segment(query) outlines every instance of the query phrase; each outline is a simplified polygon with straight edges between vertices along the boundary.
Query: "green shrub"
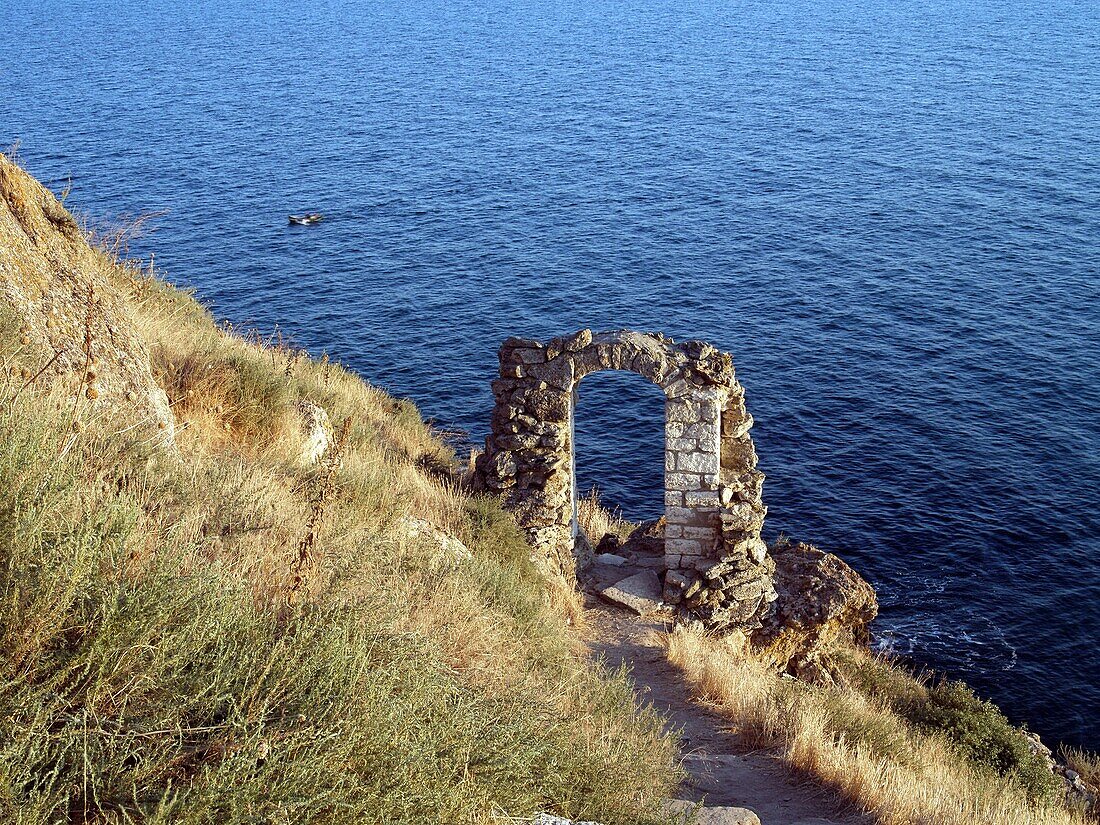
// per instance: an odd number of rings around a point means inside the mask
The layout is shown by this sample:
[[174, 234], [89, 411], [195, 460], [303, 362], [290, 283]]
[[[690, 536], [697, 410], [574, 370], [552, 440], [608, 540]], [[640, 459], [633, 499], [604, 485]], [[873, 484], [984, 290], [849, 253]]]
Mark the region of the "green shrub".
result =
[[874, 698], [922, 731], [942, 736], [973, 765], [1012, 779], [1022, 787], [1032, 801], [1050, 800], [1059, 786], [1044, 759], [1033, 753], [1023, 731], [1013, 726], [996, 705], [980, 698], [964, 683], [957, 681], [929, 682], [927, 678], [915, 678], [899, 664], [885, 660], [843, 655], [838, 658], [846, 676], [861, 693]]
[[926, 697], [922, 699], [910, 699], [896, 709], [921, 729], [942, 735], [973, 764], [986, 768], [1018, 782], [1032, 801], [1052, 799], [1058, 783], [1044, 760], [1032, 751], [1022, 731], [1011, 724], [997, 706], [976, 696], [963, 682], [945, 681], [928, 687]]

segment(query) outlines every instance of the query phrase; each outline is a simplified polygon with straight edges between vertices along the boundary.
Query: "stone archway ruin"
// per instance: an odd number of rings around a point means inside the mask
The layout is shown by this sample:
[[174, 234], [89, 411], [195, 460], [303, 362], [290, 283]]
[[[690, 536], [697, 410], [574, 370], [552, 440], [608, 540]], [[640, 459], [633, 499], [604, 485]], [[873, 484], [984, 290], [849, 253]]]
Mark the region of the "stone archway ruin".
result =
[[731, 356], [701, 341], [677, 343], [662, 335], [624, 331], [597, 333], [584, 329], [574, 335], [543, 342], [509, 337], [499, 349], [500, 377], [492, 383], [495, 405], [485, 451], [476, 460], [476, 479], [483, 488], [501, 494], [534, 548], [536, 559], [570, 576], [575, 572], [575, 487], [572, 424], [576, 386], [585, 376], [600, 370], [634, 371], [659, 386], [665, 394], [665, 601], [685, 617], [712, 627], [756, 627], [775, 598], [771, 575], [774, 568], [760, 535], [766, 511], [762, 498], [763, 474], [756, 469], [757, 457], [748, 431], [753, 422], [744, 405], [744, 391], [735, 376]]

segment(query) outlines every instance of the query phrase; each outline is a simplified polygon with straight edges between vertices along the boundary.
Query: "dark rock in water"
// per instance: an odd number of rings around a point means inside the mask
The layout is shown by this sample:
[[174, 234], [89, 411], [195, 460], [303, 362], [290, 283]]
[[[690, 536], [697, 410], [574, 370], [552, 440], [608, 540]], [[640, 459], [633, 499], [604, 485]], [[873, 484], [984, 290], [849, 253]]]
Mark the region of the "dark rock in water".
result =
[[830, 647], [839, 640], [865, 645], [869, 640], [869, 625], [879, 612], [875, 590], [848, 565], [838, 557], [801, 542], [786, 542], [773, 547], [770, 554], [775, 563], [774, 584], [778, 597], [770, 614], [752, 637], [753, 644], [777, 666], [807, 681], [818, 683], [832, 683], [838, 680], [837, 669], [830, 664], [828, 654]]

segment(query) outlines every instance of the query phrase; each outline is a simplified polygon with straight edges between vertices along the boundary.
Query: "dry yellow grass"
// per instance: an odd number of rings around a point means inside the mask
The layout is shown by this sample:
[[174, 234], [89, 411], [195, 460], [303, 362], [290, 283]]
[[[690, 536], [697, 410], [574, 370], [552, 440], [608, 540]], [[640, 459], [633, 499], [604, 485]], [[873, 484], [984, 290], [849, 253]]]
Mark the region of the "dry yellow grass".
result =
[[621, 512], [617, 510], [613, 511], [604, 506], [597, 488], [593, 487], [587, 495], [577, 499], [577, 515], [578, 525], [594, 547], [606, 534], [613, 534], [624, 540], [636, 526], [622, 518]]
[[1100, 754], [1091, 753], [1075, 747], [1067, 746], [1062, 748], [1062, 754], [1068, 767], [1078, 773], [1083, 781], [1093, 787], [1100, 787]]
[[746, 653], [739, 645], [679, 629], [668, 637], [668, 654], [703, 699], [713, 703], [747, 742], [774, 750], [793, 771], [814, 778], [838, 790], [846, 798], [887, 825], [975, 825], [1072, 825], [1085, 821], [1057, 806], [1030, 804], [1021, 789], [1012, 782], [975, 769], [938, 737], [920, 733], [880, 704], [852, 690], [813, 687], [782, 678]]
[[[188, 295], [168, 285], [150, 267], [118, 260], [119, 248], [91, 250], [66, 211], [7, 159], [0, 160], [2, 276], [21, 290], [54, 289], [57, 261], [120, 302], [120, 316], [148, 350], [153, 376], [167, 394], [176, 423], [175, 449], [156, 450], [102, 404], [76, 403], [71, 385], [40, 383], [18, 396], [25, 371], [40, 368], [44, 353], [18, 343], [25, 335], [18, 311], [0, 305], [0, 503], [19, 514], [45, 507], [49, 517], [0, 519], [0, 731], [7, 745], [0, 759], [0, 820], [44, 824], [72, 806], [149, 821], [487, 821], [503, 807], [516, 816], [542, 809], [614, 823], [654, 820], [662, 794], [675, 782], [675, 743], [661, 734], [657, 718], [636, 708], [624, 680], [592, 670], [576, 650], [581, 605], [570, 584], [541, 578], [516, 525], [494, 500], [473, 496], [451, 479], [452, 455], [409, 402], [392, 398], [326, 358], [311, 358], [283, 342], [223, 329]], [[94, 699], [75, 693], [54, 709], [50, 696], [5, 694], [33, 684], [9, 677], [36, 656], [12, 617], [37, 615], [33, 650], [65, 650], [110, 684], [88, 688], [109, 697], [93, 730], [72, 728], [69, 707]], [[219, 735], [224, 707], [191, 709], [187, 718], [156, 726], [162, 740], [129, 731], [147, 716], [171, 718], [189, 699], [178, 688], [202, 696], [210, 679], [226, 681], [224, 700], [236, 709], [270, 702], [265, 713]], [[305, 465], [298, 405], [305, 400], [324, 407], [337, 430], [348, 424], [338, 463]], [[239, 771], [220, 757], [238, 747], [243, 735], [258, 746], [283, 736], [300, 742], [260, 773], [245, 760]], [[100, 629], [65, 612], [85, 609], [69, 598], [68, 576], [111, 606]], [[271, 697], [262, 674], [239, 663], [264, 647], [293, 649], [294, 660], [270, 659], [279, 675]], [[56, 557], [48, 588], [35, 558], [18, 555], [33, 546], [53, 547], [70, 533], [80, 553]], [[126, 587], [140, 594], [154, 587], [165, 608], [121, 625], [115, 620], [135, 598], [113, 590]], [[430, 533], [409, 534], [409, 519], [421, 519], [468, 546], [470, 554], [445, 554]], [[135, 651], [150, 651], [163, 671], [124, 677]], [[134, 760], [109, 755], [127, 736], [158, 755]], [[290, 696], [319, 727], [285, 729]], [[70, 764], [55, 753], [88, 752], [88, 740], [108, 757]], [[175, 664], [173, 645], [185, 645], [192, 659]], [[181, 785], [180, 763], [195, 764]], [[35, 702], [45, 703], [25, 720], [21, 714]]]

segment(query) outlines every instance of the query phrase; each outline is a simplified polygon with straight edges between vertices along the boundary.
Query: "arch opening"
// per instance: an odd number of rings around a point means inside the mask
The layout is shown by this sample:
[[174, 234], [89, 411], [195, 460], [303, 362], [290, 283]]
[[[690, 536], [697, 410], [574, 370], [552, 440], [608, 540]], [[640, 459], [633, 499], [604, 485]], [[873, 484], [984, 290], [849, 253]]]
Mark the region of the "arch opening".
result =
[[608, 532], [625, 541], [628, 523], [634, 524], [657, 519], [664, 515], [664, 428], [665, 398], [660, 389], [636, 374], [624, 371], [601, 371], [586, 376], [574, 389], [573, 422], [574, 534], [580, 529], [594, 548]]
[[574, 395], [582, 379], [594, 372], [631, 371], [657, 385], [664, 393], [664, 533], [662, 538], [665, 602], [713, 627], [758, 622], [775, 596], [766, 548], [760, 537], [765, 510], [761, 497], [763, 477], [756, 469], [756, 456], [748, 431], [753, 423], [744, 406], [744, 392], [735, 378], [731, 356], [697, 340], [678, 344], [662, 335], [624, 331], [599, 333], [583, 330], [574, 335], [545, 342], [511, 337], [500, 347], [500, 376], [492, 385], [496, 401], [485, 451], [476, 458], [475, 483], [500, 495], [526, 533], [535, 559], [554, 571], [571, 576], [586, 559], [576, 557]]

